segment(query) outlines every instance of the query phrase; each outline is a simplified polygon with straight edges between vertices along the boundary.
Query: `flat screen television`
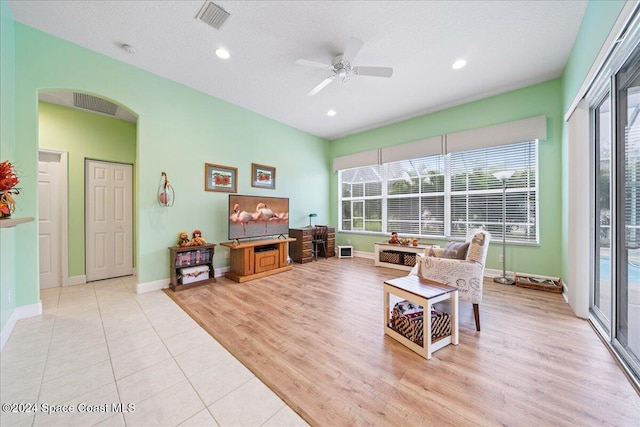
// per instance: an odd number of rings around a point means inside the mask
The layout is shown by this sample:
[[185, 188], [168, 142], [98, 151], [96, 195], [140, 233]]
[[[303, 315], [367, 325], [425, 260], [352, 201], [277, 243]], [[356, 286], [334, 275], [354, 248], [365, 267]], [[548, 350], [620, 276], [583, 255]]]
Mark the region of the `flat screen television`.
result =
[[289, 199], [282, 197], [273, 197], [241, 195], [229, 194], [229, 200], [228, 219], [229, 217], [228, 236], [229, 240], [273, 236], [277, 236], [281, 234], [287, 234], [289, 229]]

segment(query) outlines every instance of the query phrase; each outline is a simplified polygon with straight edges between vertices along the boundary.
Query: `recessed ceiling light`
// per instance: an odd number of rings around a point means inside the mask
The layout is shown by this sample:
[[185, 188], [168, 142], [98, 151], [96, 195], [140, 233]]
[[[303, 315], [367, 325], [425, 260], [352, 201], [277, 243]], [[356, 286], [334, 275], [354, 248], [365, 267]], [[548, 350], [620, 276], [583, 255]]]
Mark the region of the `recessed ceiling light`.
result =
[[222, 48], [218, 48], [215, 52], [218, 57], [222, 59], [228, 59], [230, 56], [229, 52], [226, 49]]
[[331, 117], [336, 116], [336, 111], [331, 109], [327, 113], [327, 115]]
[[459, 59], [452, 64], [452, 68], [456, 70], [459, 69], [463, 68], [466, 64], [467, 63], [466, 60], [462, 59]]

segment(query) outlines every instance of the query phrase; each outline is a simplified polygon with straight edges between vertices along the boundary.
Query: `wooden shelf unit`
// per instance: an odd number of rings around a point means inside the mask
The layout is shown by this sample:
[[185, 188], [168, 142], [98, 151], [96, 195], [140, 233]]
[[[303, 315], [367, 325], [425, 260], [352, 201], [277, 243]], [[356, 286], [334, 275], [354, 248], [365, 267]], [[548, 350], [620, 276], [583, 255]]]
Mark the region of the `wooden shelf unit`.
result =
[[[309, 227], [297, 228], [289, 229], [289, 236], [296, 239], [296, 241], [290, 245], [290, 256], [295, 263], [305, 263], [313, 261], [312, 250], [312, 243], [314, 226]], [[327, 256], [331, 257], [335, 256], [335, 227], [328, 227], [326, 243]]]
[[420, 244], [416, 246], [410, 245], [393, 244], [385, 242], [379, 242], [374, 244], [374, 265], [377, 266], [392, 268], [409, 271], [413, 269], [413, 265], [406, 265], [402, 264], [385, 262], [380, 260], [380, 253], [383, 251], [387, 251], [426, 255], [428, 249], [434, 247], [439, 247], [436, 245], [428, 245]]
[[[177, 291], [216, 282], [213, 264], [213, 259], [216, 244], [206, 244], [197, 246], [187, 246], [183, 247], [177, 246], [169, 247], [170, 253], [170, 289]], [[209, 270], [207, 278], [186, 284], [181, 283], [180, 271], [184, 268], [193, 267], [195, 266], [207, 266]]]
[[230, 270], [225, 273], [225, 277], [240, 283], [290, 270], [294, 267], [287, 264], [288, 242], [294, 242], [295, 238], [285, 238], [283, 239], [276, 239], [258, 240], [242, 242], [234, 245], [234, 242], [224, 242], [220, 245], [230, 248]]

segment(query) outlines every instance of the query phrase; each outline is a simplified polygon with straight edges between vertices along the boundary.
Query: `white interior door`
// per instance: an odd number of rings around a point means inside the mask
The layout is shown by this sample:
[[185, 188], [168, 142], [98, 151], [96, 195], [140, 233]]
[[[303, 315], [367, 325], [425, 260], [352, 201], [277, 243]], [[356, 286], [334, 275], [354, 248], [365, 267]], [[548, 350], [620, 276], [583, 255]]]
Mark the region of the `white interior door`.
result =
[[86, 195], [85, 199], [86, 207], [86, 271], [87, 281], [93, 281], [133, 274], [133, 263], [132, 188], [132, 165], [91, 160], [86, 160]]
[[60, 154], [40, 151], [39, 156], [38, 192], [39, 198], [39, 259], [40, 289], [62, 286], [62, 223], [61, 206], [67, 201], [61, 196], [67, 193], [61, 191], [62, 183], [66, 181], [62, 179], [61, 160]]

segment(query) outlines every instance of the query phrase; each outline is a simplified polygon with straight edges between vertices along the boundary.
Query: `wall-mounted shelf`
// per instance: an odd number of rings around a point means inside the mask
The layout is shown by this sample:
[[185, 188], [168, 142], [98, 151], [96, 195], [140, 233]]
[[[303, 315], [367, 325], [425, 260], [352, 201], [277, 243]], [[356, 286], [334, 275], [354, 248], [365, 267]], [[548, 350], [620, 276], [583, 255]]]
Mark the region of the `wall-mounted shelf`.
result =
[[20, 218], [6, 218], [0, 219], [0, 228], [9, 228], [24, 223], [34, 221], [34, 217], [24, 217]]

